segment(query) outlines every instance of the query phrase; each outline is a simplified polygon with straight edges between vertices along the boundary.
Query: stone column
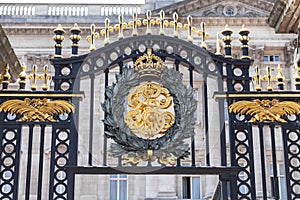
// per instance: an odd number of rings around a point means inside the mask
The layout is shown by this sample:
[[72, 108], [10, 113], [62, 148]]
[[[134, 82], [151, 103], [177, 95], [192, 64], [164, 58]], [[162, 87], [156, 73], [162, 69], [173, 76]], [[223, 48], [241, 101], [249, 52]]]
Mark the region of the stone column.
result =
[[175, 200], [177, 199], [176, 190], [176, 179], [175, 175], [160, 175], [162, 176], [158, 176], [158, 199], [161, 200]]

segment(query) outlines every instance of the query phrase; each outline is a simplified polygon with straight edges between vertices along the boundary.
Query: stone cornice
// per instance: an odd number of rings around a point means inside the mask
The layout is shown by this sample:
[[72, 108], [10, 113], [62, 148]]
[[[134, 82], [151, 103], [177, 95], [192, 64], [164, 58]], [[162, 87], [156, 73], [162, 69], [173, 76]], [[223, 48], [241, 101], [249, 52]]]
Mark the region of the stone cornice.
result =
[[267, 17], [225, 17], [200, 17], [194, 18], [193, 16], [193, 23], [196, 24], [200, 24], [202, 20], [203, 21], [208, 25], [206, 26], [222, 26], [227, 24], [230, 26], [240, 26], [244, 25], [249, 26], [266, 26], [268, 25], [267, 21]]
[[0, 73], [2, 74], [7, 63], [10, 67], [10, 73], [12, 76], [12, 80], [16, 80], [17, 78], [16, 73], [17, 75], [20, 71], [20, 64], [8, 39], [5, 32], [1, 25], [0, 26], [0, 52], [1, 50], [0, 57], [0, 64], [1, 62], [0, 69]]
[[[178, 13], [182, 13], [180, 14], [194, 12], [200, 9], [200, 8], [209, 7], [215, 4], [220, 3], [220, 0], [186, 0], [171, 5], [154, 10], [153, 13], [157, 14], [162, 8], [167, 14], [171, 14], [176, 11]], [[274, 4], [269, 1], [263, 0], [258, 0], [254, 1], [248, 0], [234, 0], [237, 2], [243, 3], [262, 10], [269, 12], [271, 12]]]
[[299, 18], [300, 6], [300, 1], [279, 0], [277, 0], [269, 17], [269, 25], [274, 28], [275, 28], [276, 32], [281, 33], [297, 33], [299, 24], [300, 16]]

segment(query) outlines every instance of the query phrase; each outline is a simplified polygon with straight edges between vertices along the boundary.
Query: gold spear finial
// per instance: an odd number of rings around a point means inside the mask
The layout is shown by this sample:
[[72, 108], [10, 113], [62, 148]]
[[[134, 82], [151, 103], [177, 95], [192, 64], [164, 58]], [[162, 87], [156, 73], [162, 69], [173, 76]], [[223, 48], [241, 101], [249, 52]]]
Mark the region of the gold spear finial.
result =
[[127, 25], [128, 24], [124, 23], [124, 18], [122, 13], [121, 16], [120, 14], [118, 18], [119, 20], [119, 24], [116, 24], [114, 27], [114, 29], [118, 31], [118, 38], [119, 40], [124, 38], [123, 29], [127, 27]]
[[284, 90], [284, 84], [285, 86], [284, 80], [285, 78], [282, 72], [282, 68], [280, 64], [278, 64], [277, 70], [278, 72], [276, 76], [277, 83], [276, 83], [278, 87], [279, 90]]
[[96, 32], [96, 28], [95, 24], [92, 24], [90, 28], [91, 34], [86, 38], [89, 43], [90, 43], [90, 47], [89, 50], [92, 51], [96, 49], [95, 42], [95, 40], [99, 38], [99, 34], [100, 33]]
[[6, 81], [7, 81], [8, 84], [11, 78], [11, 76], [9, 72], [10, 68], [8, 64], [7, 64], [5, 68], [5, 72], [2, 77], [3, 77], [3, 82]]
[[161, 17], [156, 20], [156, 24], [160, 26], [160, 29], [159, 34], [161, 35], [165, 35], [165, 31], [164, 28], [168, 26], [169, 22], [163, 18], [165, 18], [165, 13], [162, 9], [159, 14], [160, 16]]
[[132, 36], [136, 36], [138, 35], [137, 28], [142, 24], [140, 20], [137, 19], [137, 13], [133, 13], [132, 18], [133, 16], [133, 20], [128, 23], [129, 26], [132, 27]]
[[299, 87], [300, 83], [300, 69], [297, 62], [295, 62], [295, 73], [293, 77], [294, 81], [295, 79], [295, 84], [297, 91], [298, 90], [300, 89], [298, 89], [297, 88]]
[[49, 69], [49, 68], [46, 64], [44, 67], [44, 75], [43, 73], [42, 78], [44, 81], [42, 86], [42, 90], [47, 91], [48, 89], [48, 81], [51, 80], [51, 75], [48, 73]]
[[280, 64], [278, 64], [277, 70], [278, 72], [276, 76], [276, 80], [282, 82], [285, 78], [285, 77], [282, 72], [282, 68]]
[[222, 55], [221, 51], [222, 47], [221, 48], [220, 34], [221, 33], [217, 32], [216, 45], [216, 51], [215, 55]]
[[178, 18], [179, 18], [177, 13], [175, 11], [173, 14], [173, 21], [170, 22], [170, 26], [173, 26], [174, 27], [174, 31], [173, 36], [176, 38], [180, 37], [179, 36], [179, 28], [182, 28], [182, 23], [178, 22]]
[[264, 76], [263, 75], [263, 80], [267, 81], [267, 89], [268, 91], [272, 91], [273, 90], [272, 83], [273, 79], [274, 81], [274, 77], [271, 73], [271, 69], [268, 65], [266, 69], [267, 74]]
[[10, 70], [8, 63], [5, 68], [5, 71], [3, 75], [0, 74], [0, 80], [1, 78], [3, 79], [2, 82], [2, 88], [3, 90], [8, 89], [8, 84], [10, 83], [11, 77], [10, 73], [9, 72], [9, 68]]
[[197, 31], [195, 27], [192, 26], [192, 19], [191, 15], [188, 15], [187, 20], [187, 24], [184, 24], [184, 27], [187, 31], [188, 29], [188, 35], [187, 37], [188, 41], [192, 43], [193, 41], [192, 33], [195, 33]]
[[143, 20], [143, 25], [146, 25], [147, 26], [146, 30], [146, 34], [151, 35], [152, 33], [151, 26], [154, 25], [155, 25], [155, 20], [153, 19], [151, 19], [151, 14], [152, 16], [151, 10], [147, 10], [146, 14], [146, 18], [148, 18]]
[[256, 88], [255, 86], [256, 91], [261, 91], [262, 89], [261, 83], [262, 77], [260, 73], [260, 69], [257, 65], [255, 68], [255, 72], [256, 74], [253, 78], [256, 84]]
[[110, 22], [109, 18], [106, 18], [105, 21], [105, 29], [102, 29], [101, 31], [101, 35], [104, 36], [104, 45], [106, 45], [110, 43], [109, 34], [111, 32], [113, 32], [113, 28], [114, 27], [110, 26]]
[[20, 90], [24, 90], [26, 85], [26, 80], [28, 76], [27, 77], [26, 70], [26, 65], [23, 63], [21, 66], [21, 71], [19, 75], [18, 74], [19, 82], [19, 88]]
[[206, 26], [205, 22], [201, 22], [200, 27], [201, 25], [201, 29], [202, 30], [198, 31], [198, 36], [202, 37], [201, 38], [201, 47], [205, 49], [207, 48], [206, 40], [209, 39], [210, 35], [209, 37], [209, 34], [206, 33]]

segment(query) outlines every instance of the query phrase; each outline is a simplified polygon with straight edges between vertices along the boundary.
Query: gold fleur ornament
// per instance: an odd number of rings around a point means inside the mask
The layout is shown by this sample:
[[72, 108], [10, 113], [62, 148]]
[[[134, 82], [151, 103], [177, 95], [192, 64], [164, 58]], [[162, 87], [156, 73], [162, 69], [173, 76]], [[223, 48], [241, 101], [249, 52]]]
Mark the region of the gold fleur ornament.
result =
[[196, 33], [197, 31], [196, 27], [192, 26], [192, 17], [189, 15], [188, 14], [187, 20], [187, 24], [184, 24], [184, 29], [187, 30], [188, 30], [188, 35], [187, 37], [188, 41], [192, 43], [193, 41], [192, 33]]
[[183, 24], [182, 26], [182, 23], [178, 22], [178, 18], [179, 18], [177, 13], [175, 12], [173, 15], [173, 21], [170, 22], [170, 26], [174, 27], [174, 28], [173, 32], [174, 30], [173, 36], [176, 38], [180, 37], [179, 36], [179, 28], [182, 28]]
[[155, 25], [155, 20], [150, 18], [152, 17], [151, 16], [152, 14], [150, 10], [147, 10], [146, 14], [146, 18], [148, 18], [143, 20], [143, 25], [146, 25], [147, 26], [146, 30], [146, 34], [149, 35], [153, 34], [152, 33], [151, 28], [151, 26]]
[[90, 47], [89, 50], [92, 51], [96, 49], [95, 42], [95, 40], [99, 38], [99, 34], [100, 33], [96, 32], [96, 28], [95, 24], [92, 24], [90, 28], [91, 34], [86, 37], [88, 38], [86, 38], [89, 43], [90, 43]]

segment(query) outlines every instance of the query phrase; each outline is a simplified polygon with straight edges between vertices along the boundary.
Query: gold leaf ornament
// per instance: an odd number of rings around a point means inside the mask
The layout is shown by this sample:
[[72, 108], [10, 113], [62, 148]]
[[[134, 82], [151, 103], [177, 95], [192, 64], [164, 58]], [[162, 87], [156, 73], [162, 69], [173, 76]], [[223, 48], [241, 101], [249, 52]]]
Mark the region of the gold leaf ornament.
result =
[[21, 115], [21, 118], [17, 121], [24, 122], [38, 121], [45, 122], [56, 122], [56, 121], [53, 117], [53, 115], [65, 114], [74, 113], [75, 109], [74, 105], [67, 101], [63, 100], [59, 100], [49, 101], [51, 100], [45, 98], [43, 99], [32, 99], [26, 98], [23, 100], [9, 100], [5, 102], [0, 105], [0, 112], [4, 112], [12, 114]]
[[257, 99], [256, 100], [250, 101], [238, 101], [234, 103], [229, 106], [229, 112], [231, 112], [237, 114], [248, 115], [252, 116], [252, 117], [249, 122], [285, 122], [287, 121], [281, 118], [284, 116], [286, 116], [294, 114], [300, 114], [300, 104], [290, 101], [279, 102], [276, 98], [271, 101], [266, 99], [261, 100]]

